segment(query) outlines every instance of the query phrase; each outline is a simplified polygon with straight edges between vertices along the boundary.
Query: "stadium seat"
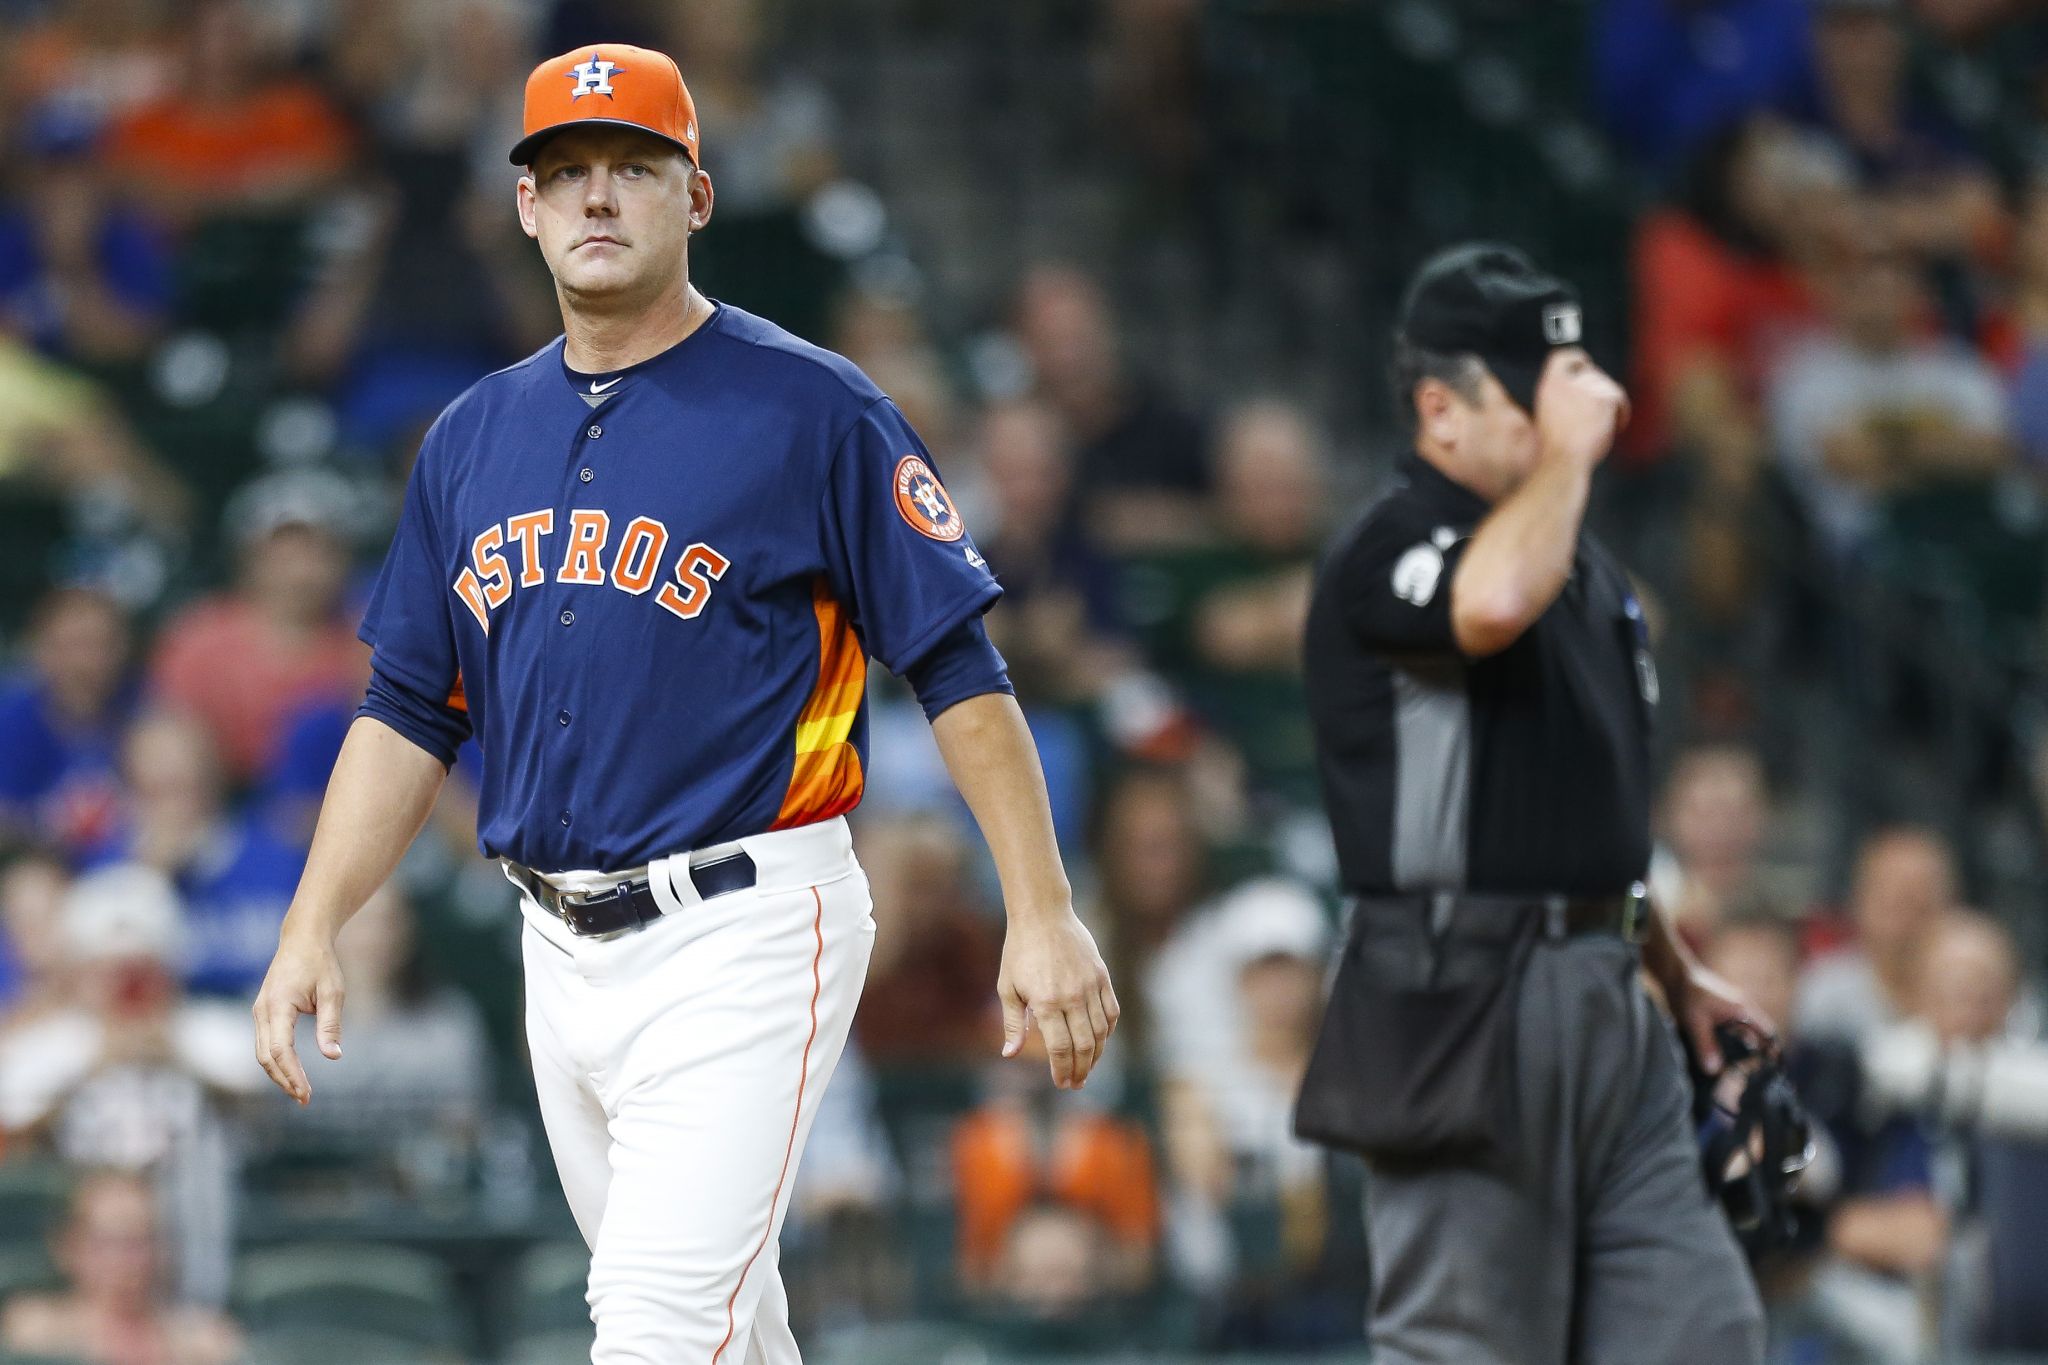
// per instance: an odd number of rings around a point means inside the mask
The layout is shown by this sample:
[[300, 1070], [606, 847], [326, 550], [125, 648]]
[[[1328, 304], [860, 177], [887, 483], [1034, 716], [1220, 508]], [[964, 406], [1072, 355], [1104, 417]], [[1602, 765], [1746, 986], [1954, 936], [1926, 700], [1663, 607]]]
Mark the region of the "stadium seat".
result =
[[[968, 1360], [990, 1360], [988, 1348], [972, 1327], [952, 1323], [911, 1320], [899, 1322], [871, 1324], [819, 1332], [815, 1356], [830, 1365], [897, 1365], [901, 1362]], [[542, 1365], [539, 1359], [519, 1365]], [[807, 1359], [814, 1353], [806, 1350]]]
[[516, 1341], [502, 1358], [503, 1365], [576, 1365], [590, 1358], [594, 1333], [587, 1327], [579, 1331], [564, 1330], [534, 1334]]
[[71, 1180], [63, 1167], [52, 1161], [26, 1160], [0, 1165], [0, 1246], [28, 1240], [41, 1241], [61, 1216], [69, 1195]]
[[589, 1252], [580, 1242], [543, 1245], [528, 1253], [520, 1267], [515, 1326], [522, 1333], [562, 1334], [574, 1331], [589, 1332], [589, 1310], [585, 1296], [590, 1260]]
[[365, 1331], [424, 1349], [448, 1349], [465, 1343], [466, 1334], [446, 1267], [436, 1259], [405, 1248], [376, 1245], [313, 1245], [262, 1250], [247, 1254], [237, 1275], [234, 1299], [242, 1317], [254, 1330], [309, 1333], [337, 1330]]
[[428, 1350], [410, 1342], [371, 1331], [325, 1326], [265, 1330], [252, 1336], [244, 1359], [245, 1365], [452, 1365], [463, 1358], [451, 1352]]
[[39, 1241], [25, 1240], [17, 1242], [0, 1243], [0, 1301], [16, 1293], [52, 1290], [61, 1287], [61, 1275], [44, 1246]]

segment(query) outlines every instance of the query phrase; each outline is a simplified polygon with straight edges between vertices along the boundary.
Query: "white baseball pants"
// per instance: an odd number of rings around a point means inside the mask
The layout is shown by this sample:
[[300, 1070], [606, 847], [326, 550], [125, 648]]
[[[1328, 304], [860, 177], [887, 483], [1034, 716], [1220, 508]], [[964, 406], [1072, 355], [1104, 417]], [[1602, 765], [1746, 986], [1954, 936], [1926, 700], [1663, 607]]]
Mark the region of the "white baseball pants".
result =
[[[523, 896], [527, 1031], [543, 1121], [567, 1198], [592, 1255], [588, 1297], [597, 1332], [592, 1365], [801, 1365], [779, 1272], [777, 1242], [792, 1182], [818, 1103], [843, 1050], [869, 961], [874, 931], [868, 882], [854, 859], [846, 822], [836, 819], [696, 852], [698, 863], [744, 848], [758, 868], [756, 887], [702, 901], [684, 872], [685, 855], [655, 861], [648, 875], [666, 914], [640, 929], [605, 938], [582, 938]], [[563, 890], [598, 891], [619, 878], [569, 872], [548, 879]]]

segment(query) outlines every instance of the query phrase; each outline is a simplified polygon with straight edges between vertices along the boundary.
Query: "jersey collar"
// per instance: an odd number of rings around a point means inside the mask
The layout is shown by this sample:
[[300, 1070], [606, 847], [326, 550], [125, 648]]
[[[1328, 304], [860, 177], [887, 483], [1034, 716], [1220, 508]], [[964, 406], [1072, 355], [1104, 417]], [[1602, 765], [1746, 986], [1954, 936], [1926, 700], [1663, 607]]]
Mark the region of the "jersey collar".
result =
[[557, 356], [562, 373], [573, 392], [591, 408], [596, 408], [623, 390], [631, 387], [636, 377], [681, 355], [699, 338], [721, 326], [726, 309], [717, 300], [711, 299], [712, 313], [686, 336], [662, 351], [624, 368], [595, 374], [574, 370], [567, 363], [565, 342]]

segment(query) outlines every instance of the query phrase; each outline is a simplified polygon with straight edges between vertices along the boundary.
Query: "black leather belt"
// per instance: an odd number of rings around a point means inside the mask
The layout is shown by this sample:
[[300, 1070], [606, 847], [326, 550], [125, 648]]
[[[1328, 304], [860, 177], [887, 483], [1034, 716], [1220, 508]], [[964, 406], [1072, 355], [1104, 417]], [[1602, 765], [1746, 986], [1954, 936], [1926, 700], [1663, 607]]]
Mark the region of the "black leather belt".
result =
[[1508, 936], [1531, 915], [1540, 917], [1542, 936], [1555, 940], [1592, 934], [1614, 935], [1632, 943], [1642, 943], [1650, 910], [1646, 888], [1638, 882], [1626, 892], [1600, 896], [1530, 893], [1424, 892], [1359, 894], [1352, 899], [1355, 915], [1399, 929], [1421, 928], [1435, 938], [1450, 934], [1481, 937]]
[[[561, 892], [530, 869], [508, 861], [504, 864], [514, 879], [541, 907], [560, 919], [578, 936], [591, 936], [638, 928], [664, 914], [645, 877], [623, 881], [603, 891], [585, 894]], [[688, 867], [688, 875], [700, 898], [706, 900], [753, 887], [758, 879], [755, 864], [745, 851]]]

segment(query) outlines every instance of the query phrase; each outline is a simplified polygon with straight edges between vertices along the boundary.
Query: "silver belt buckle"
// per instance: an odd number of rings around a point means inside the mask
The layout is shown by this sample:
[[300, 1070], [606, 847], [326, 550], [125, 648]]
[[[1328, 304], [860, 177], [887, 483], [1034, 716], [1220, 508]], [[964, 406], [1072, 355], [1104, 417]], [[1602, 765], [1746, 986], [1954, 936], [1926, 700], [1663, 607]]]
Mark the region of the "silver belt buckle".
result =
[[1630, 889], [1625, 895], [1621, 920], [1621, 937], [1628, 943], [1641, 944], [1646, 936], [1644, 930], [1648, 907], [1648, 892], [1645, 883], [1639, 880], [1632, 883]]

